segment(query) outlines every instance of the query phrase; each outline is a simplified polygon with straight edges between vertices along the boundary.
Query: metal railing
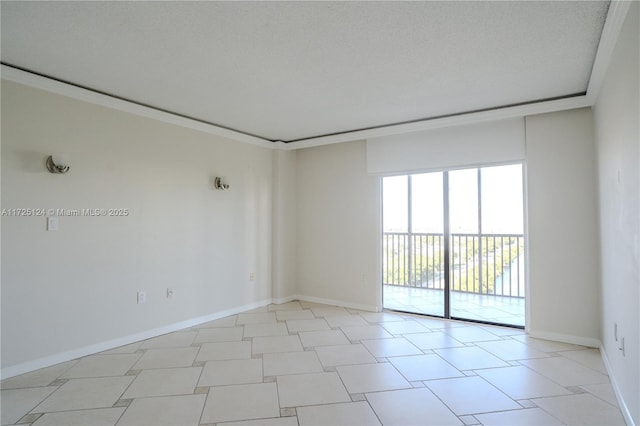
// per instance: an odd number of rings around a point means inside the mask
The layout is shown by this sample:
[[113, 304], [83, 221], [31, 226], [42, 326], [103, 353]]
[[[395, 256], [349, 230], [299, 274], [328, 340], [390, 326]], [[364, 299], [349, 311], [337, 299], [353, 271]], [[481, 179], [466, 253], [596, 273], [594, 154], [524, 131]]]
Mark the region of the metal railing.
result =
[[[524, 297], [524, 238], [522, 234], [451, 234], [450, 251], [451, 272], [450, 277], [450, 290], [468, 293], [517, 297]], [[383, 235], [383, 284], [428, 289], [444, 289], [444, 235], [435, 233], [408, 233], [386, 232]]]

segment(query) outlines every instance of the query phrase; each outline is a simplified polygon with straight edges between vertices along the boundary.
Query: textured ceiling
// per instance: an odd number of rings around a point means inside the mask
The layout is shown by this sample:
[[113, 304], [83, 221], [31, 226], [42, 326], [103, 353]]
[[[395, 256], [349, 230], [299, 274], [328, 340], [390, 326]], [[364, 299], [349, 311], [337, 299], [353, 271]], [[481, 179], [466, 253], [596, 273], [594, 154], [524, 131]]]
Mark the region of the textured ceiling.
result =
[[530, 2], [96, 2], [1, 2], [1, 55], [3, 63], [139, 103], [271, 140], [293, 141], [318, 136], [585, 93], [609, 3], [568, 1]]

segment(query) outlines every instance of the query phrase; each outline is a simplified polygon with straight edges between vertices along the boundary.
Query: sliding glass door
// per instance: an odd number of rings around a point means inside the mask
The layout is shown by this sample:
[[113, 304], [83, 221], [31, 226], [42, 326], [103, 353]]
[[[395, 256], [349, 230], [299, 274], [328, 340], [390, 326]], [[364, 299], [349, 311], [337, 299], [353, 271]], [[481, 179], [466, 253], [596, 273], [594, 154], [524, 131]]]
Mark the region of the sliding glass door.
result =
[[522, 166], [514, 165], [450, 171], [449, 176], [451, 263], [451, 316], [460, 318], [515, 325], [524, 325], [524, 248], [523, 225]]
[[525, 288], [524, 275], [523, 197], [522, 164], [505, 165], [383, 178], [383, 301], [385, 308], [438, 316], [520, 326], [524, 325]]
[[387, 308], [438, 316], [444, 316], [443, 294], [445, 287], [444, 271], [443, 188], [443, 173], [428, 173], [406, 176], [383, 178], [383, 221], [384, 225], [383, 242], [383, 281], [390, 289], [384, 293], [384, 303]]

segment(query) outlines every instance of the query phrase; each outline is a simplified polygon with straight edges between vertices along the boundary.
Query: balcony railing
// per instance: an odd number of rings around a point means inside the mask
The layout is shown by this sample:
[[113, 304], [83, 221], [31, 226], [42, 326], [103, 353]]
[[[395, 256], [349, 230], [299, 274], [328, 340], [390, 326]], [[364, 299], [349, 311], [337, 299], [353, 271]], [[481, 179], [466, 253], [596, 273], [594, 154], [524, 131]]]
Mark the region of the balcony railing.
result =
[[[452, 291], [488, 295], [515, 297], [524, 297], [524, 237], [520, 234], [451, 234], [450, 253], [451, 272], [450, 277], [450, 287]], [[444, 235], [435, 233], [406, 233], [384, 232], [383, 237], [383, 284], [390, 285], [444, 290]]]

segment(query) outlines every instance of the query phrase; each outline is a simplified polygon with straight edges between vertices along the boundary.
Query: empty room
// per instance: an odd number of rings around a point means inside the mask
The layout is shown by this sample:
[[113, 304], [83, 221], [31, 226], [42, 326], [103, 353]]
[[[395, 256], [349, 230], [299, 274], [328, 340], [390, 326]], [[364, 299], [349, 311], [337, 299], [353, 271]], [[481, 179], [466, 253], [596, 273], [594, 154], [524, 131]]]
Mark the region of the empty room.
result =
[[1, 152], [0, 411], [2, 425], [580, 425], [640, 425], [640, 3], [635, 1], [361, 1], [245, 1], [4, 1], [0, 2], [1, 60]]

